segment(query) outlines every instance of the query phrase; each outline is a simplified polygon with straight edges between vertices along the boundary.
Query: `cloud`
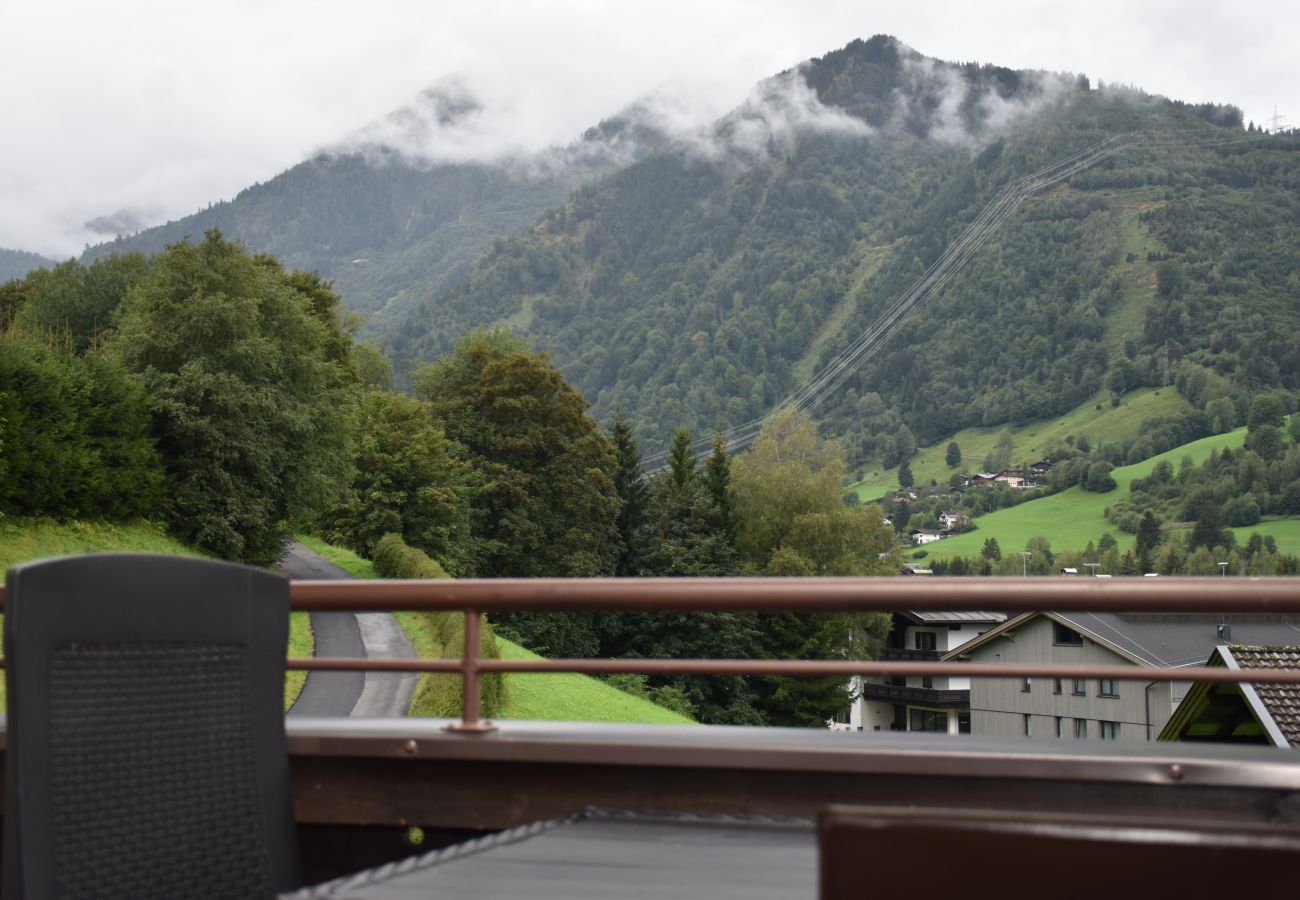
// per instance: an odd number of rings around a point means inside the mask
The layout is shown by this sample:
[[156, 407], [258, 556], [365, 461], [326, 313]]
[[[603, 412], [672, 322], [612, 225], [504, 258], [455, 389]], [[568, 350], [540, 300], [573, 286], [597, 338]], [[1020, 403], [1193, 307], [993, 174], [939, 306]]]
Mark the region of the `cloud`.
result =
[[953, 145], [979, 146], [1003, 134], [1049, 107], [1068, 100], [1074, 89], [1076, 76], [1043, 72], [1002, 72], [1000, 76], [989, 68], [961, 67], [922, 56], [900, 44], [903, 83], [896, 92], [895, 126], [913, 130], [936, 142]]

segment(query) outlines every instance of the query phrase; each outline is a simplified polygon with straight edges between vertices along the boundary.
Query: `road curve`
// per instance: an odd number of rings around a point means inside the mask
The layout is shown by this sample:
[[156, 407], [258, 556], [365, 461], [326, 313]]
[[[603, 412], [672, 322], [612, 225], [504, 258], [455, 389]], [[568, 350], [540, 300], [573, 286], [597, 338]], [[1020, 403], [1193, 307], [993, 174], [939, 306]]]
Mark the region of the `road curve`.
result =
[[[311, 671], [304, 687], [288, 714], [296, 716], [403, 716], [407, 713], [418, 678], [418, 673]], [[316, 645], [316, 655], [324, 657], [411, 658], [417, 654], [393, 616], [388, 613], [311, 613], [311, 619]], [[281, 570], [292, 579], [352, 579], [352, 575], [324, 559], [295, 540], [290, 545], [281, 563]]]

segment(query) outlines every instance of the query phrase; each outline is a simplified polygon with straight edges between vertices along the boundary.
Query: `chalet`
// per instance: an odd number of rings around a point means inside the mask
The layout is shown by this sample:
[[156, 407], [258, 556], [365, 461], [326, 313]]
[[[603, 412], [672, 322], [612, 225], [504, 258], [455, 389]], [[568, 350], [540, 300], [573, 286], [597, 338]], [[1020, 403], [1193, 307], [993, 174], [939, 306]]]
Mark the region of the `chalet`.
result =
[[[1280, 684], [1221, 684], [1197, 683], [1191, 687], [1183, 701], [1161, 731], [1158, 739], [1162, 741], [1216, 742], [1261, 744], [1284, 748], [1300, 749], [1300, 686]], [[1247, 646], [1235, 644], [1215, 647], [1206, 665], [1212, 668], [1277, 668], [1300, 667], [1300, 646]]]
[[[956, 734], [970, 732], [970, 678], [899, 677], [888, 679], [853, 679], [851, 690], [854, 699], [848, 719], [849, 729], [872, 731], [918, 731]], [[915, 660], [932, 661], [974, 639], [987, 630], [1005, 621], [1007, 615], [996, 612], [909, 612], [894, 613], [892, 628], [881, 656], [885, 660]]]
[[969, 523], [970, 518], [969, 515], [960, 511], [950, 510], [942, 510], [938, 517], [940, 525], [947, 529], [956, 529]]
[[[1139, 614], [1135, 613], [1023, 613], [945, 654], [944, 661], [1062, 665], [1132, 665], [1153, 668], [1198, 666], [1233, 632], [1250, 643], [1271, 646], [1300, 643], [1300, 627], [1280, 616]], [[974, 734], [1136, 741], [1152, 741], [1159, 735], [1188, 691], [1187, 683], [1126, 681], [1097, 679], [1024, 678], [976, 680], [970, 687], [971, 729]]]
[[910, 532], [910, 536], [914, 545], [920, 546], [937, 541], [942, 539], [943, 535], [938, 532], [915, 529]]
[[1077, 567], [1062, 567], [1059, 571], [1059, 575], [1069, 577], [1078, 576], [1079, 573]]
[[1046, 458], [1030, 464], [1030, 476], [1041, 476], [1047, 474], [1051, 469], [1053, 465], [1053, 460]]

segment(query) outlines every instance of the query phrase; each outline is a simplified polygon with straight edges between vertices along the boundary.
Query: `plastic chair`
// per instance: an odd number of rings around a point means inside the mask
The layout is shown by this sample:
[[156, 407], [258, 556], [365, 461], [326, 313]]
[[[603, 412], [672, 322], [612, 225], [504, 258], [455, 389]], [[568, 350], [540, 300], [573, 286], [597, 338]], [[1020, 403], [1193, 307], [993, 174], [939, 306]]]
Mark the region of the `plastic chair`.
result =
[[107, 554], [49, 560], [12, 567], [8, 572], [4, 630], [8, 711], [3, 891], [6, 898], [266, 898], [301, 884], [283, 716], [283, 691], [289, 608], [287, 579], [263, 570], [208, 560], [132, 554]]

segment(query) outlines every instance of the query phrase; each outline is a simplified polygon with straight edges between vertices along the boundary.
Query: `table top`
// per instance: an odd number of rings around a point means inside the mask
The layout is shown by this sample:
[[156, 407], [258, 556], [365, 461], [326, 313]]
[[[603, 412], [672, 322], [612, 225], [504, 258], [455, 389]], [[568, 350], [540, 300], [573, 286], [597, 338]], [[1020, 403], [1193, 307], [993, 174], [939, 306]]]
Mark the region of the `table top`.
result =
[[816, 833], [810, 820], [720, 816], [653, 815], [589, 811], [575, 816], [536, 823], [393, 863], [284, 896], [284, 900], [332, 898], [339, 900], [414, 900], [418, 898], [528, 898], [532, 900], [593, 900], [609, 898], [660, 900], [695, 898], [767, 898], [787, 900], [816, 897], [818, 872]]

